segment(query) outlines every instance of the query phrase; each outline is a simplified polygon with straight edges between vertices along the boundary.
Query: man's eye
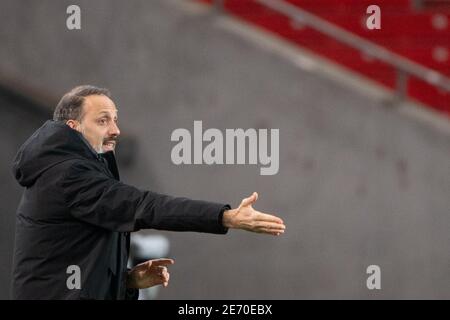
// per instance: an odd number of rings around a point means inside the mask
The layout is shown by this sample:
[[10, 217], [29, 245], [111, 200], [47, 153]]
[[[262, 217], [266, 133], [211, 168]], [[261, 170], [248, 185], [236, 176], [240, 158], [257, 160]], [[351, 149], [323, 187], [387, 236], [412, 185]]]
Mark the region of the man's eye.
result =
[[99, 122], [101, 124], [106, 124], [107, 120], [105, 119], [100, 119]]

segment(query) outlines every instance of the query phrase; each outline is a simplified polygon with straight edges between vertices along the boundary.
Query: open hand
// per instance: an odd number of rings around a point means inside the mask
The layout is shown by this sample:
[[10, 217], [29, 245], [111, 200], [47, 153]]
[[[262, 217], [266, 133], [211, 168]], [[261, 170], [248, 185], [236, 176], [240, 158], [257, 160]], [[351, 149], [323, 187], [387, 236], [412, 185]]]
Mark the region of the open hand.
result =
[[252, 208], [252, 205], [256, 202], [258, 195], [255, 191], [250, 197], [243, 199], [239, 207], [235, 209], [225, 211], [223, 217], [223, 225], [226, 227], [240, 229], [253, 232], [277, 235], [284, 233], [285, 229], [284, 222], [279, 218], [273, 215], [260, 212]]

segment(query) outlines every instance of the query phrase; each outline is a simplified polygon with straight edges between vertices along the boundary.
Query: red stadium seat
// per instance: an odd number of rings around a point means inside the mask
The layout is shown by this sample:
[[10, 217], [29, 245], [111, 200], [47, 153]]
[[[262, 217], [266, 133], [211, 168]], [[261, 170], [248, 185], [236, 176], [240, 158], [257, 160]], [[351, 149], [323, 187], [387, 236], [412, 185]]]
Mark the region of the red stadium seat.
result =
[[[422, 10], [415, 9], [410, 0], [379, 0], [375, 2], [381, 8], [381, 30], [369, 30], [366, 26], [365, 21], [368, 16], [366, 10], [368, 6], [374, 4], [372, 0], [285, 0], [288, 2], [344, 29], [407, 58], [450, 77], [450, 3], [444, 1], [432, 0], [424, 1]], [[264, 28], [298, 45], [345, 66], [374, 80], [390, 88], [394, 88], [396, 81], [396, 72], [394, 68], [386, 63], [374, 60], [358, 51], [330, 37], [310, 28], [294, 22], [290, 18], [275, 11], [253, 0], [223, 0], [224, 8], [227, 12]], [[450, 116], [450, 95], [431, 85], [417, 79], [409, 79], [407, 91], [409, 96], [421, 102]], [[212, 0], [200, 0], [211, 4]]]

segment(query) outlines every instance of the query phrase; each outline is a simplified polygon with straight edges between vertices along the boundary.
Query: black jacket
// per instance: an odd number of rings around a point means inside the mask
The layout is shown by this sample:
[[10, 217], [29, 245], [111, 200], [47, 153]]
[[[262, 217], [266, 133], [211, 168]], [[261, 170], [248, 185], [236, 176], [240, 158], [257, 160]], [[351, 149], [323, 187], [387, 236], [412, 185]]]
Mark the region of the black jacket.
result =
[[[139, 189], [119, 181], [119, 175], [113, 153], [97, 154], [90, 146], [81, 134], [61, 122], [47, 121], [20, 148], [14, 160], [13, 171], [16, 178], [25, 189], [17, 211], [13, 272], [12, 295], [14, 299], [125, 299], [134, 293], [126, 289], [126, 269], [129, 247], [129, 233], [146, 228], [177, 231], [191, 231], [224, 234], [228, 230], [221, 225], [223, 211], [230, 206], [222, 204], [173, 197]], [[81, 289], [69, 289], [66, 283], [73, 271], [67, 270], [70, 265], [79, 266], [81, 273]]]

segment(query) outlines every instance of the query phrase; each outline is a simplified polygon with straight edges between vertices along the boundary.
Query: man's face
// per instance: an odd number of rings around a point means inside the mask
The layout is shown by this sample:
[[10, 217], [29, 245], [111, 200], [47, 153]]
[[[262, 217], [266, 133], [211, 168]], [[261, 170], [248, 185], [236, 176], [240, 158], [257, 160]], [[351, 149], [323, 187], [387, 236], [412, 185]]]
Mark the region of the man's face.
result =
[[85, 138], [98, 153], [101, 153], [109, 151], [114, 151], [118, 137], [120, 133], [117, 122], [117, 110], [113, 101], [108, 97], [101, 95], [93, 95], [85, 97], [83, 107], [81, 121], [77, 121], [69, 120], [67, 124], [74, 129], [82, 133]]

